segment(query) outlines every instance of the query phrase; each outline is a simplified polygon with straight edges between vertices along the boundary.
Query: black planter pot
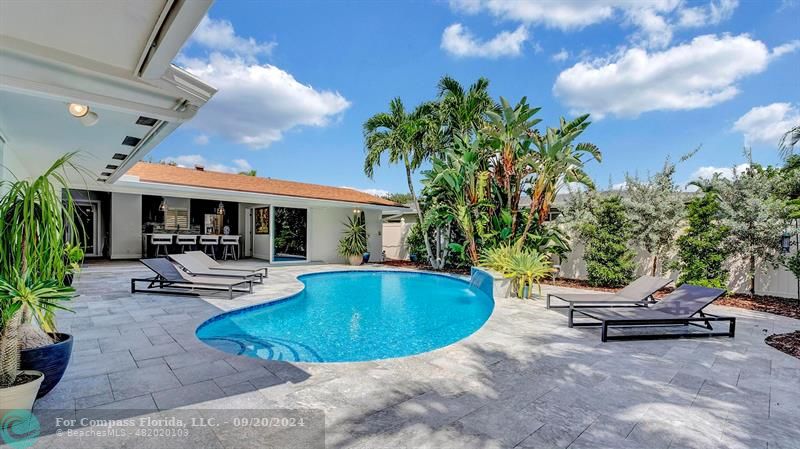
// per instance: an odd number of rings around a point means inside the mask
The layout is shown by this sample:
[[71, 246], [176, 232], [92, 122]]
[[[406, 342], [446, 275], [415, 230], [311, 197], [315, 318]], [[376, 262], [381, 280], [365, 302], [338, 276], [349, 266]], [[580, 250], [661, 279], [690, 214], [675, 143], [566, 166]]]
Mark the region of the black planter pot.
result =
[[21, 369], [26, 370], [34, 370], [41, 371], [45, 376], [38, 393], [37, 399], [42, 397], [49, 393], [60, 381], [67, 367], [70, 360], [73, 346], [73, 339], [71, 335], [62, 333], [51, 334], [59, 341], [52, 344], [36, 348], [26, 349], [21, 351]]
[[370, 258], [370, 254], [369, 252], [365, 252], [364, 254], [363, 252], [363, 262], [364, 264], [368, 263]]

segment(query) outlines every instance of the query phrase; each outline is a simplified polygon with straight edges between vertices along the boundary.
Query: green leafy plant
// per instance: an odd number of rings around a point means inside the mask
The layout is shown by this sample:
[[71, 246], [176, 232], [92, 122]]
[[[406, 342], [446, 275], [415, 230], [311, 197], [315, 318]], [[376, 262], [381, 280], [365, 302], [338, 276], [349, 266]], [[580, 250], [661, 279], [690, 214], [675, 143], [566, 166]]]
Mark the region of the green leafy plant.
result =
[[677, 240], [677, 259], [674, 267], [679, 271], [678, 286], [685, 283], [723, 289], [727, 289], [727, 283], [728, 273], [724, 266], [726, 257], [723, 245], [729, 230], [720, 223], [721, 211], [718, 199], [715, 193], [708, 192], [695, 198], [687, 206], [687, 214], [688, 226], [684, 232]]
[[505, 277], [512, 280], [513, 287], [517, 292], [518, 297], [523, 298], [530, 297], [534, 284], [541, 292], [540, 281], [554, 273], [552, 263], [547, 255], [530, 249], [518, 249], [515, 245], [504, 244], [497, 247], [485, 250], [481, 258], [481, 266], [491, 269], [500, 273]]
[[40, 326], [48, 319], [48, 315], [54, 310], [60, 309], [68, 310], [59, 303], [72, 299], [75, 295], [75, 290], [70, 287], [64, 287], [54, 280], [36, 280], [31, 276], [22, 277], [17, 271], [11, 279], [0, 277], [0, 345], [0, 387], [6, 387], [14, 385], [19, 372], [21, 342], [22, 334], [21, 330], [24, 325], [31, 324], [33, 319]]
[[426, 259], [426, 252], [425, 245], [422, 234], [422, 227], [418, 223], [414, 223], [409, 230], [406, 239], [406, 244], [409, 255], [416, 261], [422, 261]]
[[785, 264], [789, 271], [793, 273], [796, 278], [800, 279], [800, 251], [797, 251], [792, 255], [787, 258]]
[[[55, 161], [41, 176], [31, 180], [17, 179], [0, 183], [0, 190], [7, 191], [0, 200], [0, 244], [0, 278], [10, 280], [21, 278], [32, 285], [42, 282], [55, 282], [57, 286], [62, 286], [66, 275], [78, 266], [82, 259], [82, 251], [79, 247], [83, 228], [74, 221], [75, 209], [66, 175], [68, 169], [81, 174], [81, 169], [71, 161], [77, 153], [67, 153]], [[48, 310], [45, 302], [44, 316], [39, 322], [44, 332], [51, 333], [56, 331], [54, 310]]]
[[632, 278], [635, 270], [634, 253], [629, 244], [631, 235], [630, 226], [621, 198], [617, 195], [600, 198], [591, 210], [591, 220], [581, 226], [580, 233], [582, 239], [585, 243], [584, 259], [586, 263], [589, 283], [594, 286], [613, 287], [625, 286]]
[[365, 223], [357, 216], [351, 216], [346, 223], [344, 223], [345, 228], [339, 241], [337, 250], [340, 255], [346, 257], [362, 255], [367, 251], [367, 236]]

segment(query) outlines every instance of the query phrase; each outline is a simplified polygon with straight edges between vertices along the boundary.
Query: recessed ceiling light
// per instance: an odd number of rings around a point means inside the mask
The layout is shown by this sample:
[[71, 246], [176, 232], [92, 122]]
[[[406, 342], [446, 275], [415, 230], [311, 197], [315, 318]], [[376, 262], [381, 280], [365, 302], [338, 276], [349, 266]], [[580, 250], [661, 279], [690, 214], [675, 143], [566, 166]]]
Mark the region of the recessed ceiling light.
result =
[[86, 116], [89, 112], [89, 106], [87, 105], [75, 103], [69, 103], [68, 108], [69, 113], [74, 117], [79, 118]]

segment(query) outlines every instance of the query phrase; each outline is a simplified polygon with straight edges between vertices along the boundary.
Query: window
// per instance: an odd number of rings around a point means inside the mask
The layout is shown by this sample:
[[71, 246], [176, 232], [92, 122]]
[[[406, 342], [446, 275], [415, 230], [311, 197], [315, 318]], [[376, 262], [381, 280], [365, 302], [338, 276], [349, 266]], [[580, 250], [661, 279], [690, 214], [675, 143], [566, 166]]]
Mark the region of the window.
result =
[[165, 229], [170, 230], [188, 229], [189, 225], [189, 218], [188, 209], [184, 208], [168, 208], [165, 212], [164, 221]]

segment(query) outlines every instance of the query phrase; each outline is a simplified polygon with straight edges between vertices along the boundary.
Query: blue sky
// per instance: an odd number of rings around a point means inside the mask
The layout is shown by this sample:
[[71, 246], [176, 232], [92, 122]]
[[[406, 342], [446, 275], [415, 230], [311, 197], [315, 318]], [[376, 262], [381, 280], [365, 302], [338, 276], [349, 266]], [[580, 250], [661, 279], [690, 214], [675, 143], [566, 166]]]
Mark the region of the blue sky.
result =
[[468, 85], [480, 76], [489, 78], [491, 94], [515, 101], [526, 95], [532, 105], [541, 106], [542, 125], [556, 126], [560, 116], [572, 117], [583, 112], [592, 112], [593, 123], [583, 138], [600, 146], [605, 160], [587, 167], [599, 186], [622, 182], [625, 172], [644, 174], [659, 170], [668, 154], [675, 158], [701, 145], [701, 151], [677, 170], [681, 182], [743, 163], [742, 148], [747, 143], [758, 163], [778, 163], [776, 135], [800, 119], [800, 0], [641, 0], [587, 0], [539, 1], [461, 0], [429, 2], [384, 1], [380, 2], [308, 1], [279, 2], [218, 0], [175, 62], [221, 90], [190, 123], [184, 125], [150, 154], [154, 160], [172, 160], [187, 166], [200, 162], [210, 169], [235, 171], [253, 167], [262, 176], [379, 191], [407, 191], [402, 168], [383, 164], [372, 181], [362, 174], [363, 153], [362, 123], [373, 114], [387, 109], [390, 99], [399, 95], [409, 107], [434, 97], [437, 80], [445, 73]]

